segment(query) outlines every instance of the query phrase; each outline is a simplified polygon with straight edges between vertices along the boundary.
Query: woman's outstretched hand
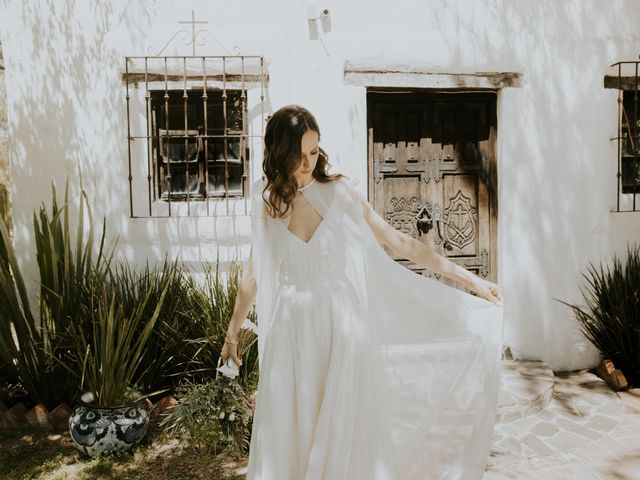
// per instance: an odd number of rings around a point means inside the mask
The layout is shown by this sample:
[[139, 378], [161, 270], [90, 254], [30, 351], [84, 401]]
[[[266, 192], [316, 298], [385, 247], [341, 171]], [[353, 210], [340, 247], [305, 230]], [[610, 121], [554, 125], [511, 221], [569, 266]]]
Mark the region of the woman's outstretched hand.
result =
[[481, 297], [491, 302], [496, 305], [501, 306], [503, 299], [502, 294], [496, 284], [476, 276], [472, 281], [471, 285], [468, 288], [476, 293]]

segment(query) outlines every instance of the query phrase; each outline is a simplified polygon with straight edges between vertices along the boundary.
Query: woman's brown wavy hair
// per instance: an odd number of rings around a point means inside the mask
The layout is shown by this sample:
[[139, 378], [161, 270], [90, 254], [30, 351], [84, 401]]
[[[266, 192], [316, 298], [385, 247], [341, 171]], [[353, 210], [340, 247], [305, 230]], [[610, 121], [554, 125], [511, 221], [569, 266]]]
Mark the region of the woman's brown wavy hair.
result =
[[[263, 171], [266, 177], [266, 183], [262, 196], [266, 203], [268, 212], [271, 217], [281, 217], [286, 215], [298, 191], [298, 184], [293, 173], [298, 167], [301, 162], [301, 140], [306, 131], [315, 131], [320, 138], [320, 129], [314, 116], [305, 107], [293, 104], [282, 107], [270, 117], [266, 126], [264, 141], [264, 150]], [[342, 174], [328, 174], [327, 169], [330, 164], [327, 153], [319, 146], [319, 156], [312, 175], [318, 182], [324, 183], [342, 178]], [[268, 189], [268, 199], [264, 196]]]

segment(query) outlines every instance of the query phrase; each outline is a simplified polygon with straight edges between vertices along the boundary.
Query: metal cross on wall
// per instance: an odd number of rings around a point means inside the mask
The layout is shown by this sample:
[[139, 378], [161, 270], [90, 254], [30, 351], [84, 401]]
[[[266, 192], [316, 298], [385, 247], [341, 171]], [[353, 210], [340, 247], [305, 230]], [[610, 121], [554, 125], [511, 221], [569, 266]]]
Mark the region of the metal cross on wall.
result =
[[206, 21], [196, 21], [195, 18], [195, 12], [196, 11], [192, 10], [192, 20], [190, 21], [180, 21], [177, 23], [182, 24], [191, 24], [192, 28], [192, 41], [193, 55], [195, 58], [196, 54], [196, 24], [207, 24], [210, 22]]

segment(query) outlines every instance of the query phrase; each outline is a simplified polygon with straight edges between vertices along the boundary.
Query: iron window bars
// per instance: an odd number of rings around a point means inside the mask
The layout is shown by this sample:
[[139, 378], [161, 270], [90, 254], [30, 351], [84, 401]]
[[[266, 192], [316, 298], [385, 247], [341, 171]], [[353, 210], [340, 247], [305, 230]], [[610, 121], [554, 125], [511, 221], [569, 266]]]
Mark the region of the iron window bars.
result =
[[[617, 193], [616, 212], [633, 212], [640, 211], [640, 207], [637, 203], [637, 197], [640, 192], [640, 131], [639, 90], [640, 86], [639, 69], [640, 61], [621, 61], [610, 65], [617, 70], [617, 75], [605, 77], [605, 87], [618, 89], [618, 127], [617, 136], [613, 138], [617, 141]], [[621, 199], [626, 195], [631, 195], [631, 209], [621, 209]]]
[[[211, 215], [209, 200], [226, 201], [226, 214], [230, 212], [229, 199], [244, 199], [244, 209], [247, 214], [247, 199], [251, 182], [250, 156], [252, 139], [256, 138], [261, 147], [264, 134], [264, 92], [267, 79], [265, 73], [263, 56], [145, 56], [141, 57], [126, 57], [124, 78], [126, 89], [128, 155], [128, 170], [130, 217], [187, 216]], [[260, 121], [259, 134], [251, 134], [258, 128], [253, 128], [249, 113], [250, 94], [252, 90], [259, 94], [250, 110], [260, 112], [254, 123]], [[136, 201], [142, 200], [141, 189], [147, 190], [144, 195], [147, 204], [146, 215], [137, 214]], [[136, 128], [144, 130], [144, 134], [136, 134]]]

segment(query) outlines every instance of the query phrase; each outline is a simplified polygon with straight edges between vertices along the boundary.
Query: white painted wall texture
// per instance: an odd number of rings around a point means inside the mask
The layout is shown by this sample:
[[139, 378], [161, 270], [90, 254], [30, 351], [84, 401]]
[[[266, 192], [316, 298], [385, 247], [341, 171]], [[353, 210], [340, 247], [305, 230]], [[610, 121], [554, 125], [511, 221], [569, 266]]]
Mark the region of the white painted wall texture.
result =
[[[598, 352], [582, 337], [569, 309], [553, 298], [581, 303], [579, 287], [587, 263], [626, 253], [626, 241], [640, 240], [640, 213], [612, 213], [616, 199], [616, 144], [609, 139], [616, 135], [616, 91], [603, 89], [603, 78], [612, 62], [636, 59], [640, 49], [640, 5], [637, 1], [527, 0], [304, 1], [143, 1], [59, 2], [51, 0], [0, 0], [0, 38], [3, 44], [8, 106], [8, 124], [16, 243], [22, 264], [36, 282], [31, 214], [42, 202], [49, 203], [52, 179], [60, 188], [68, 175], [75, 179], [80, 165], [98, 219], [106, 215], [110, 235], [119, 235], [119, 254], [133, 263], [180, 254], [185, 261], [244, 259], [248, 253], [249, 221], [241, 201], [228, 216], [222, 208], [211, 218], [129, 218], [127, 167], [126, 114], [122, 76], [125, 56], [158, 52], [179, 27], [176, 20], [189, 20], [192, 8], [217, 39], [205, 34], [206, 45], [198, 47], [201, 55], [220, 55], [237, 49], [244, 55], [264, 55], [269, 79], [264, 106], [267, 114], [288, 103], [300, 103], [315, 113], [322, 131], [321, 144], [329, 153], [333, 168], [361, 180], [360, 187], [367, 188], [366, 87], [345, 82], [345, 65], [379, 71], [414, 71], [432, 73], [516, 72], [522, 74], [522, 85], [498, 91], [498, 143], [499, 265], [498, 280], [505, 298], [505, 340], [521, 357], [544, 358], [556, 371], [594, 366]], [[329, 8], [332, 30], [310, 39], [306, 7]], [[190, 55], [190, 48], [176, 40], [163, 54]], [[260, 128], [255, 91], [251, 91], [251, 128]], [[253, 175], [260, 173], [260, 147], [252, 148]], [[422, 76], [406, 76], [407, 84]]]

